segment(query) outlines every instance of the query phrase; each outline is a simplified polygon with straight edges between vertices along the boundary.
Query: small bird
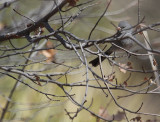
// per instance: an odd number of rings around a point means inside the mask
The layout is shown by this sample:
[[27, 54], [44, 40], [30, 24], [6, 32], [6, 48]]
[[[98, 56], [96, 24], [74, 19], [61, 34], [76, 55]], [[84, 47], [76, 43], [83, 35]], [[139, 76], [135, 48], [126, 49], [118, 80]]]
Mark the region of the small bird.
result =
[[[120, 21], [118, 25], [118, 29], [119, 27], [121, 31], [120, 36], [123, 34], [123, 35], [127, 33], [132, 33], [133, 31], [132, 26], [126, 21]], [[112, 42], [119, 46], [123, 48], [128, 49], [132, 47], [133, 45], [133, 40], [132, 40], [128, 38], [120, 40], [116, 40], [115, 42]], [[120, 50], [121, 49], [113, 45], [105, 52], [105, 55], [109, 55], [116, 51]], [[98, 66], [100, 64], [99, 59], [99, 57], [98, 57], [94, 59], [89, 62], [91, 64], [93, 64], [91, 65], [95, 67]], [[101, 61], [104, 61], [106, 57], [101, 57]]]

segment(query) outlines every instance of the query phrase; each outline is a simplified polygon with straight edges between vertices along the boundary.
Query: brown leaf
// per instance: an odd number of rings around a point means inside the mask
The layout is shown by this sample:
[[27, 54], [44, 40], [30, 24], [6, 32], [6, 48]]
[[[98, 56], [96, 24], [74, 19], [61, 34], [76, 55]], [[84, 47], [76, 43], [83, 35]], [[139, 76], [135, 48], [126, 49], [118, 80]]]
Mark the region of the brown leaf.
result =
[[119, 63], [119, 69], [122, 73], [126, 73], [127, 71], [127, 69], [133, 69], [132, 65], [131, 67], [131, 62], [127, 62], [127, 64], [123, 64]]
[[130, 68], [125, 64], [123, 64], [119, 63], [119, 65], [122, 67], [119, 67], [119, 69], [122, 73], [126, 73], [126, 69]]
[[[49, 49], [47, 50], [42, 50], [41, 53], [47, 58], [47, 62], [51, 62], [55, 60], [56, 50], [54, 49]], [[46, 47], [49, 48], [53, 48], [54, 46], [52, 42], [50, 41], [49, 40], [46, 44]]]
[[34, 30], [34, 34], [36, 35], [40, 34], [40, 36], [43, 32], [44, 34], [44, 27], [40, 27], [42, 28], [36, 28], [38, 29]]
[[[137, 25], [136, 30], [141, 29], [148, 26], [144, 25], [146, 24], [140, 23], [142, 24]], [[142, 32], [137, 33], [141, 35], [143, 34], [143, 30]]]
[[123, 112], [118, 111], [114, 116], [114, 117], [112, 116], [114, 115], [109, 115], [106, 109], [106, 108], [101, 107], [99, 110], [99, 111], [98, 115], [104, 118], [109, 120], [113, 120], [113, 118], [114, 118], [115, 121], [120, 121], [124, 119], [125, 115], [125, 113]]
[[124, 80], [123, 84], [125, 87], [128, 86], [127, 82], [125, 81]]
[[150, 84], [156, 84], [151, 78], [149, 81]]
[[131, 66], [132, 63], [131, 62], [127, 62], [127, 65], [130, 66]]
[[149, 78], [145, 77], [144, 80], [145, 81], [149, 80]]
[[67, 1], [69, 4], [69, 6], [75, 6], [76, 4], [79, 0], [67, 0]]
[[136, 117], [131, 119], [131, 120], [140, 122], [141, 121], [141, 117], [139, 116]]
[[39, 86], [42, 86], [39, 80], [40, 80], [40, 77], [36, 75], [35, 74], [35, 78]]
[[108, 75], [108, 76], [104, 78], [107, 80], [111, 82], [115, 79], [115, 75], [114, 74], [110, 74], [112, 75]]
[[153, 59], [153, 65], [156, 66], [157, 66], [157, 63], [155, 59]]

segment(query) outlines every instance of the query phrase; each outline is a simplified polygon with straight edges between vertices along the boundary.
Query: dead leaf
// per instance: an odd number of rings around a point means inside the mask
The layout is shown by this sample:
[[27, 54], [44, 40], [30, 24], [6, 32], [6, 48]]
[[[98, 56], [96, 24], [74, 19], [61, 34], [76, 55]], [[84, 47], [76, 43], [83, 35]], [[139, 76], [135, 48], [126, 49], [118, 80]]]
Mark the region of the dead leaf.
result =
[[101, 107], [99, 110], [99, 111], [98, 115], [108, 120], [113, 120], [114, 119], [116, 121], [120, 121], [124, 119], [125, 115], [126, 114], [122, 111], [123, 112], [118, 111], [113, 117], [113, 115], [109, 115], [106, 109], [106, 108]]
[[[142, 24], [137, 25], [136, 30], [141, 29], [148, 26], [144, 25], [146, 24], [140, 23]], [[143, 35], [143, 31], [141, 32], [140, 32], [137, 34]]]
[[139, 122], [143, 122], [141, 121], [141, 117], [139, 116], [136, 117], [131, 119], [131, 120]]
[[[40, 53], [44, 55], [47, 59], [47, 62], [51, 62], [55, 60], [56, 50], [54, 49], [50, 49], [46, 50], [42, 50]], [[49, 48], [53, 48], [54, 46], [52, 42], [50, 41], [49, 40], [46, 44], [46, 47]]]
[[123, 84], [126, 88], [128, 85], [126, 81], [124, 81]]
[[68, 0], [66, 1], [70, 4], [67, 6], [75, 6], [76, 4], [79, 0]]
[[149, 80], [149, 78], [145, 77], [144, 80], [145, 81]]
[[153, 65], [156, 66], [157, 66], [157, 63], [155, 59], [153, 59]]
[[150, 84], [156, 84], [151, 78], [149, 81]]
[[34, 29], [34, 34], [36, 35], [40, 34], [40, 36], [43, 32], [44, 33], [45, 28], [43, 27], [39, 28], [38, 27], [35, 31]]
[[123, 64], [119, 63], [119, 69], [122, 73], [126, 73], [127, 71], [127, 69], [133, 69], [132, 65], [131, 67], [131, 62], [127, 62], [127, 64]]
[[104, 74], [104, 79], [109, 81], [112, 82], [115, 78], [115, 72], [112, 72], [112, 73], [106, 76]]
[[115, 79], [115, 75], [110, 75], [108, 80], [111, 82]]
[[36, 75], [35, 74], [35, 78], [38, 83], [39, 86], [42, 86], [39, 80], [40, 80], [40, 77]]
[[127, 65], [130, 66], [131, 66], [132, 63], [131, 62], [127, 62]]
[[[119, 63], [119, 64], [121, 67], [119, 67], [119, 69], [122, 73], [126, 73], [126, 69], [128, 69], [128, 66], [126, 64], [121, 64]], [[123, 67], [123, 68], [122, 68]]]

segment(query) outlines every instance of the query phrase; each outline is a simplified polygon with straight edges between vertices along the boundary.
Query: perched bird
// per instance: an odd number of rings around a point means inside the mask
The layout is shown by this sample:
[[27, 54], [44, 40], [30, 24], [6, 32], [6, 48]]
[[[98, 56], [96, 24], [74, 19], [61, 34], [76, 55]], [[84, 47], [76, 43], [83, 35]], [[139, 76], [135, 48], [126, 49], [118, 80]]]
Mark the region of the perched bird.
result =
[[[118, 29], [119, 27], [121, 31], [120, 36], [123, 34], [123, 35], [127, 33], [132, 33], [133, 31], [132, 27], [131, 29], [132, 26], [126, 21], [120, 21], [118, 25]], [[128, 49], [132, 47], [133, 45], [133, 40], [132, 40], [128, 38], [125, 39], [117, 40], [114, 42], [113, 43], [123, 48]], [[116, 51], [120, 50], [121, 49], [113, 45], [105, 52], [105, 55], [109, 55]], [[95, 67], [99, 65], [100, 64], [99, 59], [99, 57], [98, 57], [94, 59], [89, 62], [91, 64]], [[104, 61], [105, 57], [101, 57], [101, 61]]]

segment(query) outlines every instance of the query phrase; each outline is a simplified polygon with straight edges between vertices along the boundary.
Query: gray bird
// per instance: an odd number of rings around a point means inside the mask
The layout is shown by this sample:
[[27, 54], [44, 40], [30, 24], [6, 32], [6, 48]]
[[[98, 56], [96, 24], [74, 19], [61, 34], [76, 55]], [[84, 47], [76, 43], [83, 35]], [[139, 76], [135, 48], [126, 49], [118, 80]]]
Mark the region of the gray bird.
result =
[[[128, 33], [132, 33], [133, 31], [132, 27], [131, 29], [132, 26], [126, 21], [120, 21], [118, 25], [118, 26], [121, 30], [120, 36], [125, 34]], [[132, 40], [128, 38], [120, 40], [116, 40], [114, 43], [119, 46], [123, 48], [127, 49], [131, 48], [133, 44], [133, 40]], [[113, 45], [105, 52], [105, 55], [109, 55], [118, 50], [119, 50], [121, 49]], [[91, 64], [95, 67], [99, 65], [100, 64], [99, 59], [99, 57], [98, 57], [94, 59], [89, 62]], [[101, 61], [104, 61], [105, 57], [101, 57]]]

